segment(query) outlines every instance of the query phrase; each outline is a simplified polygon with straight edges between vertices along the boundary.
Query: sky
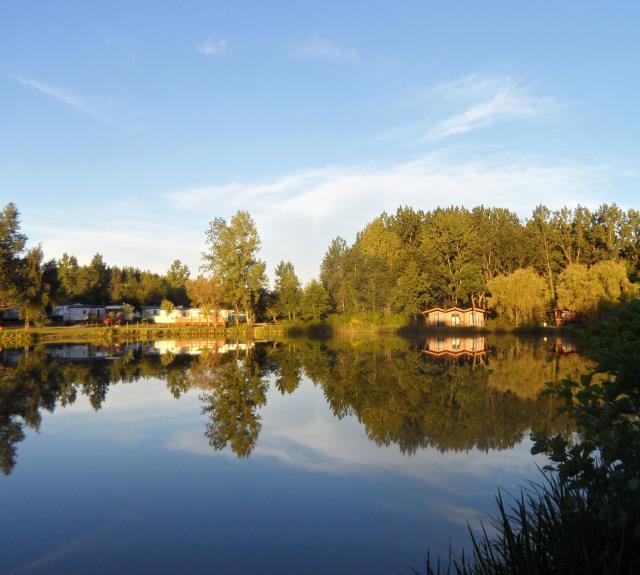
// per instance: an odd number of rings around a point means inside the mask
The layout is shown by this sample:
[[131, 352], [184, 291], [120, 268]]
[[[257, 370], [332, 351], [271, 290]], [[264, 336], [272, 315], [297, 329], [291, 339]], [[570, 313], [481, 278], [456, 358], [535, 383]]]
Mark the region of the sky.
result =
[[640, 2], [569, 1], [560, 3], [522, 2], [331, 1], [119, 2], [0, 0], [0, 204], [16, 202], [31, 244], [41, 242], [48, 258], [74, 253], [83, 264], [99, 251], [108, 263], [164, 272], [174, 258], [182, 259], [197, 275], [209, 220], [247, 209], [256, 222], [270, 276], [280, 259], [292, 261], [303, 281], [315, 277], [330, 240], [339, 234], [349, 240], [382, 211], [393, 212], [402, 204], [425, 210], [448, 205], [508, 207], [525, 219], [540, 202], [552, 208], [617, 202], [623, 208], [640, 208], [640, 121], [636, 108], [640, 98]]

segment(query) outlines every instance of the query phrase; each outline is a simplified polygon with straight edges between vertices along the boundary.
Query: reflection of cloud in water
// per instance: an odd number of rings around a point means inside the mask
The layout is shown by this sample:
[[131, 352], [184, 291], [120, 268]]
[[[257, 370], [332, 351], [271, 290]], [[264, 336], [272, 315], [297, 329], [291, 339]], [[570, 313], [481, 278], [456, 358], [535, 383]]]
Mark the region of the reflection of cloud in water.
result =
[[444, 518], [447, 522], [465, 527], [470, 527], [473, 531], [480, 532], [483, 528], [490, 537], [497, 533], [497, 530], [484, 511], [467, 506], [463, 506], [433, 498], [429, 503], [432, 510]]
[[98, 412], [92, 407], [86, 395], [79, 393], [76, 402], [59, 409], [63, 410], [67, 414], [95, 413], [121, 420], [132, 419], [154, 419], [168, 415], [172, 417], [186, 411], [193, 411], [195, 406], [199, 412], [198, 390], [190, 390], [177, 401], [167, 389], [165, 381], [154, 378], [147, 378], [131, 383], [110, 384], [106, 399]]
[[[452, 451], [443, 453], [433, 448], [419, 450], [411, 456], [403, 455], [397, 445], [381, 446], [367, 438], [364, 428], [353, 415], [338, 421], [330, 411], [321, 389], [306, 381], [291, 395], [283, 396], [272, 388], [266, 406], [260, 413], [263, 424], [258, 443], [251, 457], [271, 457], [286, 465], [306, 470], [338, 474], [381, 472], [399, 474], [451, 491], [456, 490], [458, 482], [467, 481], [469, 477], [480, 478], [492, 484], [503, 484], [507, 480], [530, 475], [535, 468], [528, 440], [510, 450], [485, 452], [473, 449], [466, 452]], [[170, 449], [205, 455], [223, 454], [235, 458], [230, 448], [218, 453], [209, 445], [201, 430], [177, 432], [165, 446]]]

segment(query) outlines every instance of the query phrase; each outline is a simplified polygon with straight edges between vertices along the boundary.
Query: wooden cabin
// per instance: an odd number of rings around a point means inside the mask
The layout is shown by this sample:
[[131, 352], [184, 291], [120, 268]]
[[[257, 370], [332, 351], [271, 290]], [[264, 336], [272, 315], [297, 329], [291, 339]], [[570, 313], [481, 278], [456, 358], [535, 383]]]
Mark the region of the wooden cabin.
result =
[[425, 317], [426, 324], [430, 327], [485, 327], [485, 310], [478, 308], [461, 308], [457, 307], [445, 308], [435, 307], [422, 312]]
[[548, 311], [549, 315], [556, 327], [561, 327], [569, 324], [576, 323], [579, 319], [578, 314], [576, 310], [564, 308], [555, 308]]

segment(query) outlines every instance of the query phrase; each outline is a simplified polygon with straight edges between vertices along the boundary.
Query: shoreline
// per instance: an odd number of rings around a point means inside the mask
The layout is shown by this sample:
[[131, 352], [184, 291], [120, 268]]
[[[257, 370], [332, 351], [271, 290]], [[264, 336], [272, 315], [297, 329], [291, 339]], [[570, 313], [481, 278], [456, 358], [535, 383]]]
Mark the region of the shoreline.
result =
[[441, 327], [435, 328], [417, 324], [413, 325], [395, 326], [370, 324], [362, 325], [341, 325], [334, 322], [297, 322], [293, 324], [286, 323], [231, 326], [183, 326], [157, 324], [151, 325], [136, 324], [120, 326], [82, 325], [33, 327], [26, 329], [21, 326], [4, 327], [0, 332], [0, 347], [18, 347], [48, 343], [68, 343], [72, 342], [103, 343], [178, 338], [220, 337], [245, 340], [262, 339], [270, 337], [299, 337], [328, 338], [336, 336], [370, 335], [410, 337], [443, 335], [450, 336], [494, 335], [560, 335], [565, 334], [580, 336], [576, 330], [563, 328], [532, 326], [514, 328], [496, 327]]

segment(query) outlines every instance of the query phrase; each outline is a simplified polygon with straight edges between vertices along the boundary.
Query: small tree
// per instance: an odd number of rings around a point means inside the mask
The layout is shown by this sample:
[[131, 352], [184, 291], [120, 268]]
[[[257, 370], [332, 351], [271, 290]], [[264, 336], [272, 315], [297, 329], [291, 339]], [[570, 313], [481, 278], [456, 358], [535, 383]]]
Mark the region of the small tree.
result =
[[165, 312], [166, 317], [169, 318], [169, 317], [174, 310], [175, 308], [174, 304], [169, 300], [168, 299], [164, 299], [161, 303], [161, 310]]
[[134, 309], [132, 305], [127, 303], [123, 303], [123, 318], [128, 324], [130, 320], [133, 319]]
[[186, 289], [188, 297], [195, 306], [199, 308], [208, 321], [211, 316], [216, 322], [222, 305], [224, 292], [222, 282], [216, 277], [207, 278], [203, 276], [199, 276], [194, 280], [188, 280], [186, 283]]

